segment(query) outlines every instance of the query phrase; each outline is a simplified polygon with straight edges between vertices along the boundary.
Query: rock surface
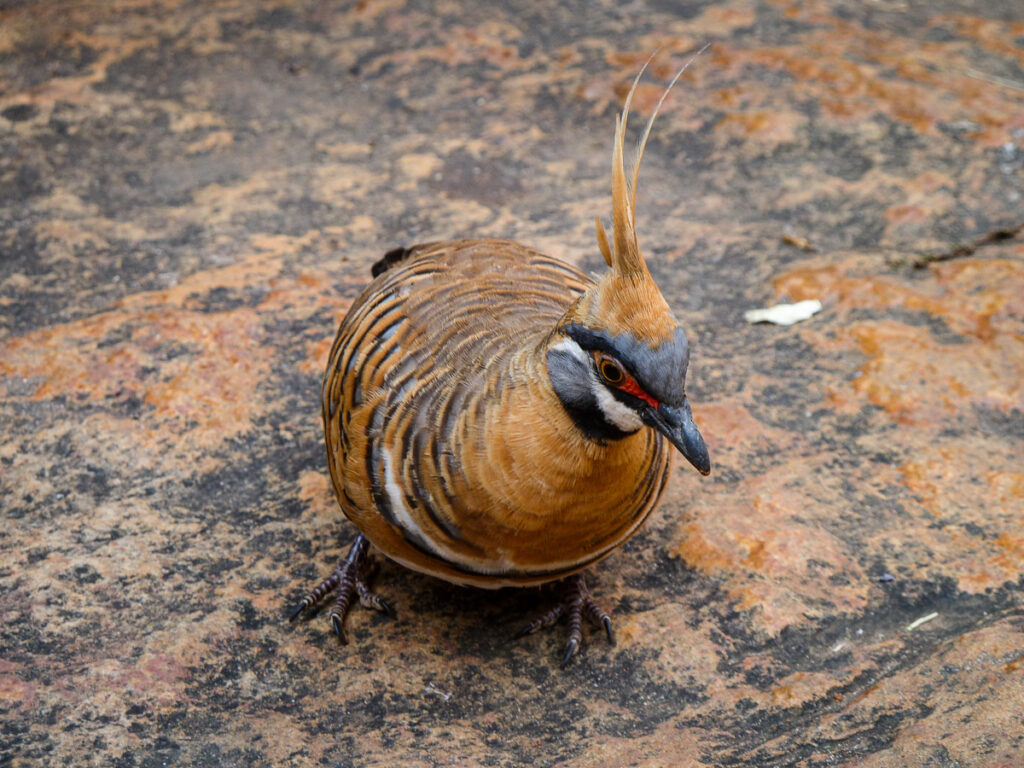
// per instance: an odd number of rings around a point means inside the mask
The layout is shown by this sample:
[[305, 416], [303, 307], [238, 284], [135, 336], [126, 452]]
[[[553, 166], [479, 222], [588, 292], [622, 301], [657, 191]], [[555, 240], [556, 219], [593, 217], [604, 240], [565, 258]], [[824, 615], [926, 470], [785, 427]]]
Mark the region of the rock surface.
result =
[[[125, 0], [104, 3], [45, 0], [0, 5], [0, 765], [259, 766], [1024, 766], [1024, 16], [1017, 2], [593, 2], [480, 3]], [[358, 609], [349, 619], [350, 646], [337, 644], [324, 614], [289, 626], [285, 616], [311, 582], [326, 574], [354, 535], [332, 499], [320, 440], [318, 381], [336, 324], [383, 252], [398, 244], [468, 235], [509, 236], [596, 271], [593, 215], [609, 213], [608, 172], [614, 113], [644, 59], [659, 50], [635, 104], [647, 116], [674, 70], [705, 41], [712, 44], [671, 94], [653, 133], [641, 179], [638, 228], [653, 273], [695, 342], [690, 395], [715, 465], [707, 480], [679, 462], [669, 491], [643, 532], [588, 575], [598, 601], [613, 611], [620, 642], [612, 648], [591, 628], [580, 660], [559, 671], [563, 629], [509, 641], [548, 599], [544, 591], [463, 591], [383, 563], [376, 585], [398, 608], [397, 622]], [[744, 309], [819, 298], [823, 312], [789, 328], [744, 323]]]

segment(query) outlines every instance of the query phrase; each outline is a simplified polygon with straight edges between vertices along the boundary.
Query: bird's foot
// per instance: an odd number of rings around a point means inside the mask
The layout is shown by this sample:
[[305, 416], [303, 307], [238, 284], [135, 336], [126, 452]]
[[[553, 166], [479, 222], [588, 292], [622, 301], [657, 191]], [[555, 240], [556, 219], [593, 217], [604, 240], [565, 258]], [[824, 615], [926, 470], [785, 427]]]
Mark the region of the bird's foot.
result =
[[568, 615], [569, 629], [569, 636], [561, 664], [562, 669], [566, 668], [574, 655], [578, 652], [582, 641], [582, 619], [584, 615], [596, 626], [603, 626], [610, 644], [615, 645], [615, 640], [610, 618], [606, 612], [599, 607], [592, 597], [581, 575], [576, 573], [559, 583], [562, 588], [561, 602], [529, 624], [515, 636], [519, 638], [555, 624], [563, 614]]
[[298, 607], [291, 615], [289, 620], [293, 621], [305, 610], [315, 605], [331, 592], [337, 589], [337, 596], [329, 615], [332, 627], [343, 644], [348, 642], [344, 629], [344, 621], [351, 607], [353, 599], [358, 596], [359, 601], [364, 607], [371, 608], [391, 617], [395, 615], [388, 604], [379, 596], [372, 591], [368, 583], [376, 569], [376, 563], [369, 553], [369, 541], [361, 533], [356, 539], [344, 560], [340, 563], [332, 574], [313, 589], [305, 596]]

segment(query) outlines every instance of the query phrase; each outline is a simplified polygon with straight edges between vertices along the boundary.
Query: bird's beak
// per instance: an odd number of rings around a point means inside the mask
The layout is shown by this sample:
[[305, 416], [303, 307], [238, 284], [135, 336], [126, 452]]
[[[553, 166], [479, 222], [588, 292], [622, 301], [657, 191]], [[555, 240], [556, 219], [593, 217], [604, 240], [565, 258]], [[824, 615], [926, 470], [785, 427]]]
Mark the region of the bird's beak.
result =
[[709, 475], [711, 468], [709, 454], [703, 438], [693, 418], [688, 401], [684, 398], [682, 408], [674, 408], [663, 403], [659, 404], [656, 408], [648, 406], [642, 410], [641, 417], [644, 422], [664, 435], [702, 475]]

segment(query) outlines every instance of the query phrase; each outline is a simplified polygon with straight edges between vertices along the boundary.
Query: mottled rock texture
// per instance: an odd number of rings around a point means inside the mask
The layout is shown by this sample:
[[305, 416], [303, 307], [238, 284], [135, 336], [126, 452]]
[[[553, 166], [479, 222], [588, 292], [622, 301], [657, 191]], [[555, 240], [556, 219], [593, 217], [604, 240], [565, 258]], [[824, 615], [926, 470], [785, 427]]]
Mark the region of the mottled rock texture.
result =
[[[125, 0], [103, 2], [0, 2], [0, 764], [128, 766], [1013, 766], [1024, 765], [1024, 14], [1017, 0], [914, 2], [584, 2]], [[327, 573], [354, 535], [328, 489], [319, 420], [319, 376], [336, 324], [385, 249], [418, 241], [469, 235], [511, 236], [592, 270], [600, 267], [592, 216], [607, 215], [612, 118], [642, 61], [659, 49], [635, 106], [648, 115], [669, 76], [703, 42], [712, 43], [670, 96], [652, 136], [641, 181], [638, 227], [653, 273], [695, 342], [690, 395], [715, 463], [707, 480], [680, 463], [664, 500], [641, 535], [590, 573], [592, 590], [614, 614], [620, 642], [611, 648], [591, 629], [581, 659], [559, 672], [563, 630], [509, 640], [546, 600], [544, 591], [490, 593], [455, 589], [384, 563], [376, 584], [400, 612], [396, 622], [360, 609], [349, 620], [351, 646], [338, 645], [323, 614], [290, 626], [284, 617], [311, 582]], [[807, 297], [823, 301], [823, 312], [793, 328], [746, 325], [743, 309]]]

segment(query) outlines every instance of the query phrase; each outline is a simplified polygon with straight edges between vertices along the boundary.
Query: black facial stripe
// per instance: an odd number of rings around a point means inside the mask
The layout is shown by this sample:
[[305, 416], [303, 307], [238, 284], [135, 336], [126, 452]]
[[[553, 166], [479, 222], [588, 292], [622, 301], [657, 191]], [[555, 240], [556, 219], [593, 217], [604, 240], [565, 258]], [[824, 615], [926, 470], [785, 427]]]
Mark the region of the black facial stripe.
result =
[[593, 407], [579, 406], [563, 404], [575, 424], [586, 438], [602, 444], [615, 440], [621, 439], [635, 433], [624, 431], [606, 420], [603, 413], [594, 401]]
[[[633, 336], [624, 333], [611, 338], [607, 333], [593, 330], [577, 324], [570, 324], [563, 330], [587, 352], [599, 351], [615, 356], [646, 392], [659, 401], [677, 407], [681, 406], [685, 395], [685, 379], [689, 356], [688, 342], [682, 329], [678, 329], [673, 339], [654, 348], [637, 341]], [[609, 387], [619, 397], [617, 391]]]

